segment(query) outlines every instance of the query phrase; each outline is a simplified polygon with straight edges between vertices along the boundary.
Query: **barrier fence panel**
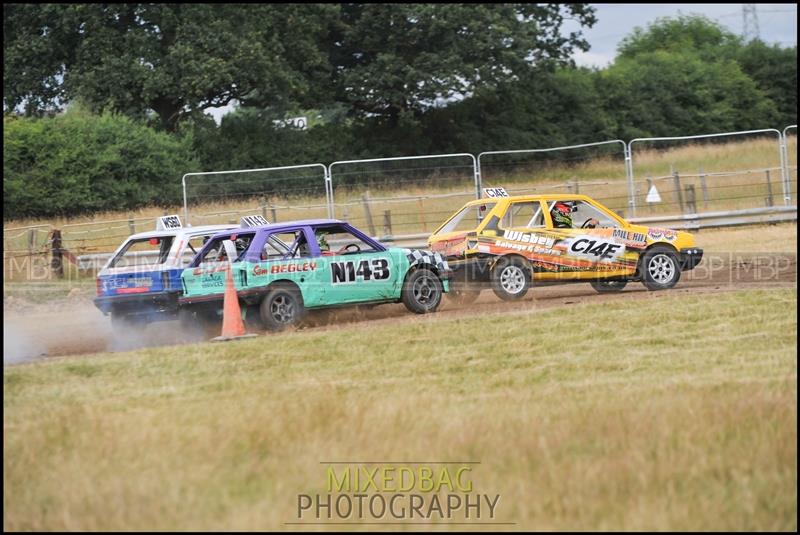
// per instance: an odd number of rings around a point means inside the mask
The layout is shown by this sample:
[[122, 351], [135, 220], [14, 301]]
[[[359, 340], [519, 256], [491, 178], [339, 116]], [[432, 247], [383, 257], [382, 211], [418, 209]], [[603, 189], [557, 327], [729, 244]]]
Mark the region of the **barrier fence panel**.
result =
[[27, 281], [36, 278], [48, 278], [50, 272], [49, 265], [50, 259], [49, 254], [52, 229], [51, 224], [41, 224], [24, 226], [3, 228], [3, 277], [4, 281], [22, 280]]
[[785, 172], [785, 194], [784, 196], [785, 204], [791, 204], [793, 195], [797, 195], [797, 125], [789, 125], [783, 131], [783, 149]]
[[348, 221], [373, 236], [383, 237], [407, 235], [432, 232], [450, 215], [465, 203], [476, 198], [479, 187], [475, 157], [470, 154], [447, 154], [423, 156], [341, 161], [332, 163], [329, 167], [334, 216]]
[[[327, 166], [319, 163], [255, 169], [191, 173], [182, 176], [184, 224], [199, 225], [238, 222], [241, 216], [258, 213], [270, 221], [331, 217], [345, 218], [375, 237], [421, 241], [465, 202], [481, 196], [481, 187], [504, 187], [512, 194], [570, 192], [589, 195], [626, 217], [681, 222], [690, 226], [715, 218], [727, 224], [745, 224], [744, 214], [755, 216], [785, 210], [784, 218], [796, 218], [797, 170], [797, 125], [790, 125], [781, 130], [769, 129], [691, 136], [635, 139], [627, 143], [619, 140], [540, 149], [483, 152], [476, 157], [467, 153], [340, 161]], [[154, 229], [156, 217], [167, 214], [163, 208], [152, 207], [100, 221], [54, 222], [3, 227], [4, 280], [49, 280], [55, 277], [87, 277], [128, 235]]]
[[601, 142], [540, 149], [483, 152], [477, 157], [482, 187], [504, 187], [511, 195], [520, 194], [577, 193], [588, 195], [624, 215], [629, 196], [625, 161], [626, 145], [622, 140], [610, 140]]
[[690, 136], [633, 139], [629, 144], [630, 168], [634, 194], [630, 204], [636, 208], [634, 215], [642, 216], [659, 215], [688, 215], [712, 211], [735, 210], [774, 206], [783, 203], [785, 184], [781, 132], [774, 129], [759, 130]]
[[323, 164], [315, 164], [253, 169], [190, 173], [183, 176], [182, 181], [184, 204], [184, 224], [198, 225], [237, 222], [242, 215], [259, 213], [271, 222], [330, 217], [330, 204], [327, 169]]

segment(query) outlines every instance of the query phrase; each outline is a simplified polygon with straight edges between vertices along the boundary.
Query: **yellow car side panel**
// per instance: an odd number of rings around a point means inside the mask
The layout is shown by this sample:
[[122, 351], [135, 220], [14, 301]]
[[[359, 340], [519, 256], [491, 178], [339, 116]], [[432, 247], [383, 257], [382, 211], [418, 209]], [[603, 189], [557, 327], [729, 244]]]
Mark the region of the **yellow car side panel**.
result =
[[[429, 238], [428, 245], [432, 250], [442, 253], [451, 261], [466, 260], [478, 255], [499, 257], [510, 254], [523, 256], [531, 262], [536, 280], [582, 280], [630, 276], [635, 273], [639, 257], [647, 248], [655, 244], [665, 244], [677, 250], [695, 247], [694, 237], [686, 232], [631, 224], [601, 204], [584, 195], [563, 194], [522, 196], [476, 200], [466, 204], [456, 214], [466, 207], [496, 202], [475, 228], [439, 234], [438, 230], [445, 226], [452, 216]], [[554, 229], [546, 203], [553, 200], [570, 201], [583, 201], [590, 204], [616, 222], [616, 226], [591, 229]], [[546, 226], [539, 228], [518, 227], [507, 229], [498, 226], [511, 203], [540, 201]]]

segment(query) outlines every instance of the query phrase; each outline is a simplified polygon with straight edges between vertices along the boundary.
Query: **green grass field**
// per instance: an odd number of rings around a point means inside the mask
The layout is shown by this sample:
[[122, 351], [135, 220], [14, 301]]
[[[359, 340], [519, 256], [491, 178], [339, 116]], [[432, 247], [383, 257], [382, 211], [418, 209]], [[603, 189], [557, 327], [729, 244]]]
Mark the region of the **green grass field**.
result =
[[50, 360], [4, 368], [4, 530], [283, 529], [295, 519], [296, 494], [324, 491], [322, 461], [368, 459], [476, 460], [475, 490], [501, 496], [496, 520], [513, 523], [512, 529], [639, 530], [797, 530], [797, 305], [795, 289], [713, 293], [690, 297], [659, 292], [644, 299], [475, 317], [423, 317], [397, 325], [383, 323], [271, 335], [222, 345], [204, 344]]

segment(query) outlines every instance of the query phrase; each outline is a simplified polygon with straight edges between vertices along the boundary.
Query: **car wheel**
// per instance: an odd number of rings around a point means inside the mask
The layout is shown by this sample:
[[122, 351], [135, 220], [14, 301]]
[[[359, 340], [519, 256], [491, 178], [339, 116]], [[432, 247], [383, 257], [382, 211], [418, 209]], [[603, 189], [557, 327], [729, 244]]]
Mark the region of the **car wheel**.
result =
[[531, 284], [531, 276], [530, 269], [526, 261], [516, 258], [509, 258], [499, 260], [492, 270], [491, 274], [492, 288], [495, 294], [500, 298], [507, 301], [511, 301], [518, 300], [525, 296], [529, 289]]
[[419, 314], [423, 314], [433, 312], [437, 309], [441, 302], [443, 293], [443, 286], [441, 281], [438, 276], [432, 271], [424, 268], [420, 268], [413, 271], [407, 275], [403, 285], [401, 296], [403, 303], [409, 311]]
[[649, 290], [653, 291], [669, 289], [675, 286], [680, 279], [680, 265], [676, 253], [670, 248], [656, 246], [646, 251], [641, 259], [639, 268], [643, 284]]
[[594, 280], [589, 282], [594, 290], [595, 290], [599, 293], [610, 293], [621, 292], [625, 287], [627, 285], [627, 281], [621, 280]]
[[279, 331], [284, 329], [299, 322], [305, 314], [305, 310], [302, 297], [298, 289], [295, 287], [287, 285], [281, 285], [272, 287], [263, 299], [260, 308], [260, 314], [262, 322], [267, 329], [273, 331]]

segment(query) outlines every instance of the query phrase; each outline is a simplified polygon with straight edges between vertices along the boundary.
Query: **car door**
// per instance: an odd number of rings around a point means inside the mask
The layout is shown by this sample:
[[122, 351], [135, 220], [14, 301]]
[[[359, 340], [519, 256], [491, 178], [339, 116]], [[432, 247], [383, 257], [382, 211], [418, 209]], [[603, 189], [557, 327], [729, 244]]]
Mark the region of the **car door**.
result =
[[548, 229], [556, 239], [554, 250], [559, 254], [558, 269], [550, 275], [541, 278], [573, 279], [583, 279], [629, 275], [635, 271], [638, 253], [627, 248], [624, 240], [619, 239], [621, 228], [620, 222], [608, 213], [583, 200], [547, 200], [544, 214]]
[[319, 252], [320, 268], [317, 272], [320, 290], [324, 297], [324, 304], [329, 305], [364, 302], [381, 301], [398, 298], [399, 292], [399, 267], [390, 252], [363, 239], [344, 225], [334, 225], [314, 228], [314, 232]]
[[259, 249], [248, 257], [248, 274], [247, 278], [249, 290], [267, 287], [276, 281], [288, 280], [296, 284], [301, 293], [305, 306], [312, 308], [319, 305], [321, 300], [320, 286], [317, 273], [321, 268], [319, 260], [310, 244], [313, 235], [305, 225], [296, 227], [287, 227], [265, 233], [262, 241], [253, 245]]

